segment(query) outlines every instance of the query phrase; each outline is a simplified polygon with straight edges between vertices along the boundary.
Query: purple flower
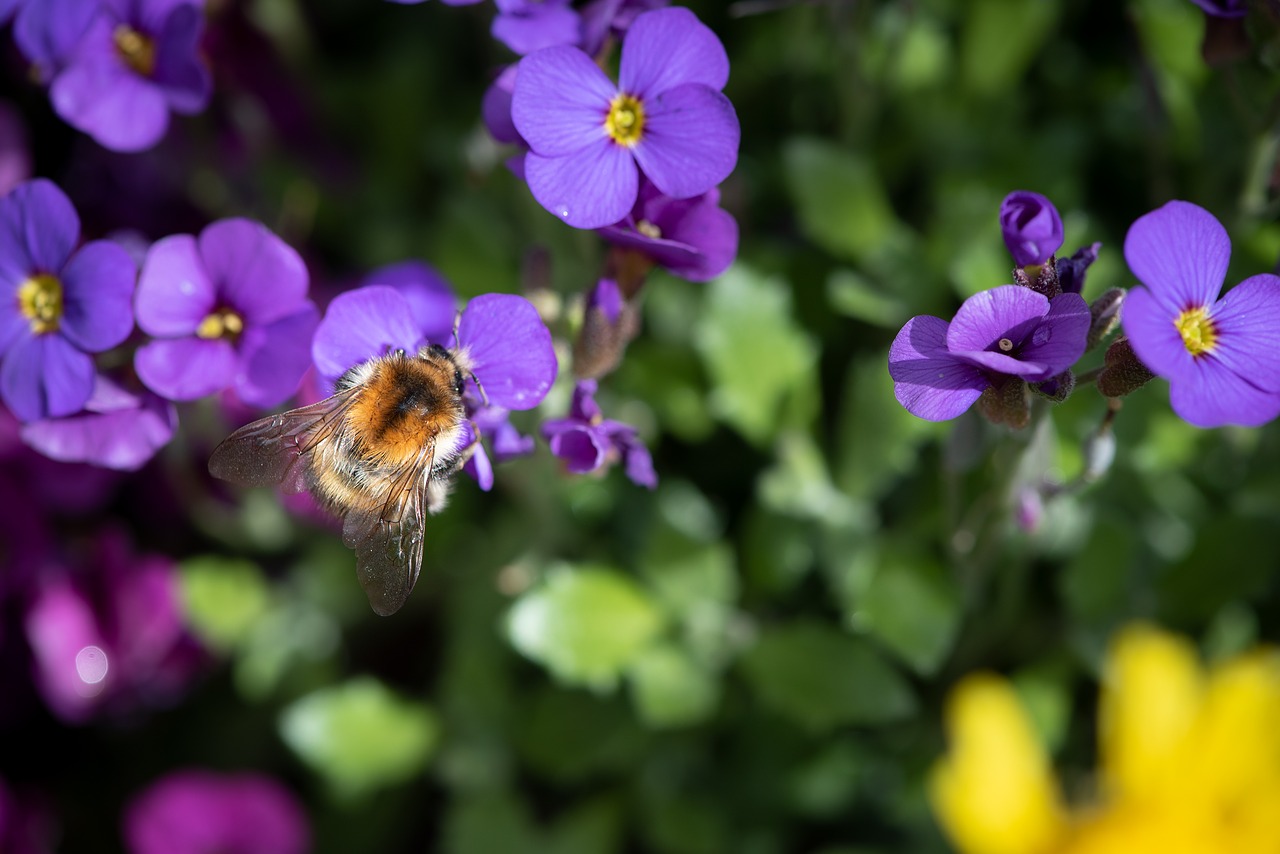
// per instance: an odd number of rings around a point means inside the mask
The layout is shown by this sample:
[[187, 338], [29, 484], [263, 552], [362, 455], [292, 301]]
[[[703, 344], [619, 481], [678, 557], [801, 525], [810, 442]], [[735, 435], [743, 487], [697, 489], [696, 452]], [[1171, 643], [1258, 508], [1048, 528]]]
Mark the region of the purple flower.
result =
[[1258, 426], [1280, 415], [1280, 278], [1266, 273], [1246, 279], [1219, 298], [1230, 255], [1230, 241], [1224, 228], [1208, 211], [1185, 201], [1172, 201], [1134, 221], [1126, 237], [1124, 251], [1127, 264], [1144, 287], [1134, 287], [1126, 296], [1122, 318], [1125, 332], [1138, 358], [1154, 373], [1169, 380], [1171, 407], [1179, 417], [1200, 428], [1231, 424]]
[[132, 555], [123, 537], [110, 531], [98, 539], [91, 563], [74, 574], [45, 572], [26, 612], [25, 627], [35, 666], [37, 685], [51, 710], [63, 720], [73, 723], [85, 721], [106, 707], [121, 711], [169, 704], [182, 690], [203, 657], [198, 645], [185, 628], [175, 566], [165, 557]]
[[624, 221], [600, 230], [601, 235], [613, 244], [637, 250], [678, 276], [693, 281], [707, 281], [719, 275], [731, 264], [737, 253], [738, 231], [736, 220], [719, 206], [719, 191], [714, 188], [701, 195], [686, 199], [675, 199], [662, 194], [651, 182], [646, 180], [641, 183], [635, 207]]
[[417, 260], [409, 260], [380, 267], [364, 277], [362, 285], [391, 285], [409, 300], [413, 322], [427, 341], [442, 342], [450, 339], [457, 316], [458, 300], [449, 282], [434, 268], [425, 262]]
[[191, 0], [45, 0], [25, 4], [16, 23], [18, 43], [29, 59], [53, 75], [49, 95], [55, 111], [71, 125], [93, 137], [106, 148], [119, 151], [139, 151], [153, 146], [167, 131], [170, 112], [189, 114], [201, 111], [207, 103], [212, 82], [197, 50], [204, 24], [202, 3]]
[[580, 48], [590, 56], [596, 56], [604, 47], [607, 39], [611, 38], [621, 40], [637, 16], [644, 12], [669, 6], [669, 0], [594, 0], [582, 8], [581, 15], [582, 23]]
[[603, 414], [594, 397], [597, 387], [595, 379], [584, 379], [575, 384], [569, 417], [544, 421], [541, 430], [553, 454], [564, 460], [567, 471], [577, 474], [593, 472], [620, 460], [628, 478], [638, 485], [651, 489], [656, 488], [657, 478], [650, 454], [639, 438], [635, 428], [622, 422], [604, 419]]
[[1043, 264], [1061, 247], [1063, 240], [1063, 226], [1058, 212], [1054, 206], [1045, 196], [1029, 191], [1014, 191], [1002, 201], [999, 217], [1003, 238], [1018, 267]]
[[308, 271], [296, 252], [261, 224], [242, 219], [225, 219], [207, 226], [198, 237], [172, 234], [151, 246], [138, 283], [136, 306], [139, 328], [156, 339], [140, 347], [134, 359], [138, 375], [146, 386], [171, 401], [193, 400], [232, 386], [243, 402], [262, 407], [276, 406], [294, 393], [309, 362], [310, 341], [318, 320], [318, 311], [307, 297]]
[[311, 848], [307, 816], [296, 798], [275, 779], [252, 773], [230, 775], [193, 769], [170, 773], [134, 798], [125, 811], [123, 832], [130, 854], [301, 854]]
[[[507, 294], [486, 294], [471, 299], [459, 318], [455, 353], [468, 369], [463, 399], [471, 424], [493, 444], [495, 457], [501, 459], [524, 444], [506, 420], [507, 410], [523, 410], [537, 407], [554, 381], [558, 369], [550, 334], [534, 307], [523, 297]], [[439, 315], [416, 316], [409, 298], [401, 290], [385, 285], [371, 285], [339, 295], [330, 304], [314, 336], [313, 356], [318, 373], [332, 384], [348, 368], [397, 349], [414, 352], [428, 343], [447, 343], [449, 338], [431, 338], [425, 333], [439, 326]], [[492, 469], [482, 447], [477, 444], [468, 470], [486, 490], [492, 484]]]
[[156, 452], [170, 441], [177, 426], [177, 412], [171, 403], [145, 390], [135, 393], [126, 390], [105, 375], [95, 377], [93, 393], [81, 412], [74, 415], [31, 422], [22, 428], [22, 438], [28, 445], [51, 459], [66, 462], [83, 462], [118, 470], [131, 471], [138, 469], [152, 458]]
[[1099, 241], [1088, 246], [1079, 248], [1070, 258], [1057, 258], [1055, 264], [1055, 271], [1057, 275], [1060, 289], [1064, 292], [1082, 294], [1087, 271], [1090, 265], [1096, 261], [1102, 245]]
[[531, 149], [525, 158], [525, 177], [536, 200], [551, 212], [578, 228], [598, 228], [620, 222], [636, 204], [640, 170], [666, 195], [682, 199], [705, 194], [731, 173], [736, 163], [740, 130], [733, 106], [721, 92], [730, 72], [727, 56], [718, 38], [687, 9], [670, 7], [638, 16], [623, 42], [618, 86], [613, 84], [587, 54], [572, 46], [550, 47], [522, 59], [513, 94], [512, 119]]
[[482, 118], [487, 129], [496, 142], [507, 144], [516, 144], [527, 147], [515, 126], [511, 114], [513, 93], [519, 65], [511, 65], [502, 69], [487, 89], [482, 99]]
[[1091, 319], [1087, 304], [1078, 294], [1062, 294], [1051, 301], [1037, 292], [1015, 285], [1004, 285], [972, 296], [963, 303], [950, 323], [933, 316], [917, 316], [908, 321], [891, 344], [889, 368], [898, 401], [911, 413], [927, 421], [951, 420], [966, 411], [997, 378], [1010, 375], [1032, 383], [1047, 380], [1072, 366], [1084, 353]]
[[1239, 18], [1247, 16], [1247, 0], [1191, 0], [1207, 14], [1217, 17], [1228, 18]]
[[571, 0], [495, 0], [499, 11], [491, 26], [491, 34], [515, 53], [525, 55], [544, 48], [562, 45], [578, 45], [580, 30], [579, 14], [569, 7]]
[[[492, 463], [505, 461], [531, 453], [535, 446], [533, 437], [522, 434], [509, 422], [509, 411], [501, 407], [488, 406], [471, 413], [466, 444], [474, 444], [474, 451], [464, 465], [464, 470], [475, 479], [482, 490], [487, 491], [492, 488], [493, 480]], [[482, 437], [488, 438], [492, 451], [492, 459], [482, 443], [475, 442], [475, 433], [471, 431], [472, 424]]]
[[38, 179], [19, 186], [0, 201], [0, 291], [7, 295], [0, 299], [0, 398], [20, 420], [29, 421], [72, 414], [82, 409], [92, 393], [95, 371], [91, 354], [109, 349], [125, 341], [133, 326], [131, 301], [137, 268], [124, 249], [108, 241], [93, 241], [76, 250], [81, 224], [74, 208], [60, 189], [47, 180]]

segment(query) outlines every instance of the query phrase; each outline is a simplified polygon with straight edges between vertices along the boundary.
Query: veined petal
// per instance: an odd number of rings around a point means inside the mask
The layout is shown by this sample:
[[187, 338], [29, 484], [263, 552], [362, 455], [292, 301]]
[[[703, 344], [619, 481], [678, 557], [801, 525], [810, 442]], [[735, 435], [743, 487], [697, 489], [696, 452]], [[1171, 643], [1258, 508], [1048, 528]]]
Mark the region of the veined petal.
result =
[[1168, 791], [1187, 771], [1182, 764], [1189, 737], [1202, 703], [1203, 679], [1195, 648], [1181, 638], [1141, 625], [1125, 629], [1113, 643], [1107, 659], [1099, 708], [1099, 734], [1102, 780], [1108, 798], [1145, 798]]
[[1211, 319], [1218, 334], [1217, 343], [1210, 354], [1238, 375], [1263, 390], [1280, 392], [1280, 276], [1261, 274], [1247, 279], [1227, 292], [1211, 309]]
[[1280, 393], [1261, 390], [1211, 355], [1192, 359], [1189, 369], [1178, 377], [1170, 379], [1170, 403], [1176, 415], [1194, 426], [1206, 428], [1234, 425], [1254, 427], [1268, 423], [1280, 414]]
[[18, 419], [24, 422], [73, 414], [82, 408], [92, 393], [94, 377], [93, 360], [59, 334], [44, 334], [18, 338], [6, 353], [0, 368], [0, 397]]
[[717, 91], [723, 89], [729, 77], [729, 60], [720, 39], [687, 8], [671, 7], [643, 13], [635, 19], [623, 40], [619, 70], [619, 84], [623, 91], [642, 98], [662, 93], [683, 83], [701, 83]]
[[739, 121], [732, 105], [722, 93], [700, 82], [681, 85], [644, 100], [645, 122], [640, 141], [632, 150], [641, 169], [660, 191], [675, 198], [686, 198], [707, 192], [723, 181], [736, 167], [740, 137]]
[[260, 222], [231, 217], [206, 226], [198, 240], [201, 259], [209, 277], [222, 300], [241, 313], [249, 324], [268, 323], [297, 310], [305, 300], [308, 287], [308, 273], [304, 263], [296, 251]]
[[155, 145], [166, 133], [169, 120], [168, 104], [162, 90], [150, 81], [135, 74], [114, 56], [90, 58], [70, 66], [55, 78], [50, 88], [50, 99], [58, 115], [70, 125], [88, 134], [107, 149], [124, 152], [142, 151]]
[[266, 324], [248, 328], [240, 342], [240, 369], [236, 378], [236, 391], [241, 400], [250, 405], [266, 408], [278, 405], [295, 393], [303, 375], [311, 363], [311, 345], [313, 336], [319, 321], [319, 312], [314, 305], [307, 303], [302, 309]]
[[999, 352], [982, 350], [978, 351], [959, 351], [951, 350], [951, 356], [975, 367], [1011, 376], [1017, 376], [1033, 382], [1048, 378], [1054, 374], [1046, 363], [1026, 360]]
[[146, 386], [166, 399], [176, 401], [194, 400], [217, 392], [231, 385], [235, 379], [237, 368], [236, 352], [230, 342], [224, 339], [209, 340], [189, 337], [151, 341], [139, 348], [135, 355], [134, 364], [139, 377]]
[[419, 260], [409, 260], [380, 267], [364, 277], [364, 285], [389, 285], [405, 296], [411, 307], [414, 324], [428, 342], [451, 346], [451, 335], [458, 311], [457, 298], [447, 280], [431, 265]]
[[1172, 381], [1193, 375], [1192, 366], [1193, 358], [1174, 323], [1179, 314], [1160, 301], [1146, 287], [1133, 287], [1125, 296], [1122, 315], [1123, 329], [1139, 359], [1154, 373]]
[[384, 285], [370, 285], [338, 295], [330, 303], [314, 334], [312, 345], [312, 357], [319, 373], [331, 382], [351, 367], [396, 349], [414, 353], [420, 345], [422, 334], [413, 321], [412, 307], [406, 297], [394, 288]]
[[460, 348], [483, 389], [488, 404], [516, 410], [530, 409], [540, 403], [555, 380], [558, 367], [550, 333], [531, 303], [523, 297], [509, 294], [486, 294], [471, 299], [462, 315], [458, 333]]
[[47, 179], [34, 179], [18, 186], [0, 201], [0, 275], [5, 284], [17, 284], [36, 273], [58, 274], [79, 239], [80, 223], [76, 211], [63, 191]]
[[133, 259], [123, 247], [111, 241], [101, 240], [86, 244], [71, 259], [62, 272], [61, 280], [64, 291], [64, 309], [61, 330], [77, 347], [88, 352], [100, 352], [122, 343], [133, 329], [133, 298], [137, 272]]
[[889, 371], [895, 385], [895, 397], [909, 412], [925, 420], [942, 421], [957, 417], [970, 407], [989, 384], [979, 370], [954, 358], [946, 349], [947, 321], [929, 316], [917, 316], [908, 321], [896, 336], [889, 353]]
[[576, 474], [584, 474], [594, 471], [604, 464], [609, 446], [608, 438], [599, 432], [580, 422], [576, 422], [546, 434], [551, 452], [555, 456], [563, 460], [567, 471]]
[[1085, 352], [1089, 330], [1092, 322], [1088, 303], [1077, 293], [1062, 293], [1050, 301], [1048, 311], [1041, 322], [1023, 342], [1019, 355], [1020, 360], [1029, 362], [1034, 361], [1043, 363], [1048, 375], [1058, 374], [1075, 364]]
[[[49, 458], [65, 462], [83, 462], [123, 471], [135, 471], [152, 458], [157, 451], [169, 442], [177, 426], [177, 413], [172, 404], [152, 394], [133, 395], [100, 374], [96, 379], [93, 394], [81, 413], [63, 418], [43, 420], [24, 425], [21, 434], [24, 442]], [[107, 406], [96, 405], [101, 398]]]
[[964, 678], [948, 699], [945, 720], [949, 745], [948, 755], [935, 767], [929, 781], [929, 795], [936, 815], [958, 849], [967, 854], [1026, 854], [1049, 851], [1064, 837], [1067, 824], [1061, 797], [1047, 758], [1011, 685], [992, 674], [978, 674]]
[[1038, 325], [1049, 310], [1049, 300], [1039, 293], [1017, 285], [1003, 285], [971, 296], [962, 303], [950, 325], [947, 335], [947, 347], [954, 351], [985, 351], [1003, 338], [1008, 338], [1016, 347]]
[[566, 6], [545, 3], [527, 7], [519, 13], [500, 12], [494, 19], [491, 28], [491, 35], [517, 54], [524, 55], [552, 46], [573, 45], [578, 41], [580, 25], [578, 13]]
[[545, 157], [568, 155], [607, 138], [604, 123], [611, 99], [617, 94], [617, 88], [585, 53], [574, 47], [561, 46], [546, 48], [526, 56], [519, 63], [512, 96], [512, 119], [516, 128], [532, 150]]
[[138, 326], [147, 334], [159, 337], [175, 337], [193, 334], [203, 318], [216, 308], [217, 294], [201, 260], [197, 243], [193, 236], [179, 234], [163, 238], [149, 247], [137, 284], [135, 300]]
[[525, 177], [532, 194], [542, 206], [571, 226], [586, 229], [603, 227], [617, 222], [627, 215], [635, 201], [638, 183], [638, 172], [630, 151], [602, 137], [596, 144], [575, 154], [554, 158], [544, 157], [530, 151], [525, 157]]
[[1212, 214], [1196, 205], [1183, 201], [1172, 201], [1134, 221], [1127, 234], [1124, 246], [1124, 255], [1131, 270], [1173, 318], [1187, 307], [1212, 305], [1221, 289], [1230, 257], [1230, 241], [1224, 228]]

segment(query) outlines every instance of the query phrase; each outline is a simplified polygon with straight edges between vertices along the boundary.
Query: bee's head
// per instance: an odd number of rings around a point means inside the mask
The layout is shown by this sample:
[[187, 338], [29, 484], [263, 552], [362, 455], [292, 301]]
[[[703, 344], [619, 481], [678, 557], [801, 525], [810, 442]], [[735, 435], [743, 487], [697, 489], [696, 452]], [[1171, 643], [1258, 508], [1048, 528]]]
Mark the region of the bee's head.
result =
[[453, 367], [452, 389], [459, 397], [463, 394], [464, 388], [463, 374], [452, 352], [439, 344], [430, 344], [420, 352], [420, 357], [429, 360], [437, 360], [447, 363]]

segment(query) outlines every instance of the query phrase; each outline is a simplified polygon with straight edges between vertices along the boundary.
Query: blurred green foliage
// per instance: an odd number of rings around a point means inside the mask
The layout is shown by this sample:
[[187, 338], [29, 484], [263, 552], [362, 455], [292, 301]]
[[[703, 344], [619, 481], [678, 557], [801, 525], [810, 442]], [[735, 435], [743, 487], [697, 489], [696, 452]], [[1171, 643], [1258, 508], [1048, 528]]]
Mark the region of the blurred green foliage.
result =
[[[1259, 3], [1238, 55], [1204, 54], [1206, 18], [1189, 0], [921, 0], [917, 2], [705, 2], [688, 4], [724, 39], [734, 69], [727, 90], [743, 123], [741, 162], [722, 192], [743, 233], [737, 266], [705, 286], [655, 273], [642, 296], [643, 331], [599, 395], [606, 414], [640, 426], [662, 482], [648, 493], [617, 472], [569, 478], [545, 452], [501, 467], [489, 495], [464, 480], [446, 513], [430, 520], [422, 577], [405, 610], [386, 620], [367, 612], [350, 557], [333, 532], [284, 515], [267, 492], [236, 496], [251, 513], [191, 503], [203, 534], [180, 547], [190, 620], [224, 666], [164, 722], [154, 744], [139, 732], [103, 748], [146, 774], [189, 763], [273, 771], [298, 785], [316, 828], [316, 851], [579, 854], [864, 854], [945, 849], [924, 803], [923, 778], [942, 745], [940, 712], [947, 687], [976, 667], [1010, 672], [1064, 767], [1092, 764], [1091, 680], [1111, 632], [1129, 619], [1152, 619], [1202, 638], [1220, 654], [1280, 635], [1275, 519], [1280, 517], [1280, 434], [1276, 429], [1199, 431], [1172, 417], [1161, 381], [1128, 398], [1116, 422], [1119, 457], [1102, 482], [1054, 501], [1033, 533], [1014, 524], [1016, 485], [1031, 476], [1070, 481], [1081, 467], [1080, 444], [1102, 419], [1103, 400], [1084, 386], [1033, 435], [1012, 435], [968, 416], [944, 426], [917, 421], [895, 402], [885, 357], [896, 328], [913, 314], [949, 315], [964, 296], [1010, 280], [995, 214], [1005, 193], [1022, 187], [1049, 194], [1067, 221], [1067, 247], [1103, 241], [1084, 296], [1133, 284], [1120, 253], [1128, 223], [1171, 197], [1190, 199], [1219, 215], [1235, 241], [1229, 283], [1277, 266], [1277, 152], [1280, 148], [1280, 37]], [[440, 267], [462, 294], [549, 287], [567, 309], [600, 270], [601, 241], [563, 226], [533, 202], [479, 127], [479, 100], [494, 68], [513, 59], [487, 35], [491, 8], [348, 1], [257, 0], [247, 7], [307, 99], [317, 147], [300, 154], [268, 136], [243, 175], [193, 177], [190, 193], [208, 215], [259, 215], [305, 252], [318, 284], [348, 283], [374, 265], [420, 256]], [[180, 473], [203, 466], [190, 449], [172, 449], [164, 465]], [[230, 120], [252, 122], [254, 102], [231, 91]], [[568, 396], [566, 377], [538, 415], [558, 416]], [[214, 438], [225, 425], [193, 420], [191, 430]]]

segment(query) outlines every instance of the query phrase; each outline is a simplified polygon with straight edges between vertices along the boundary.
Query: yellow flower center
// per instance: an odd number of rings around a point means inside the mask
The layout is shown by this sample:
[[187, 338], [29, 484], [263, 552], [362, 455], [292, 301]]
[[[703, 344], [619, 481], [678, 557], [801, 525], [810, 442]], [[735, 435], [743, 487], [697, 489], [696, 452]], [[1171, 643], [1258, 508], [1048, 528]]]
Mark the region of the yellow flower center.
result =
[[645, 123], [645, 116], [642, 103], [635, 97], [624, 93], [615, 96], [611, 103], [604, 122], [607, 135], [621, 146], [632, 147], [640, 141]]
[[660, 239], [662, 236], [661, 229], [656, 225], [646, 220], [642, 220], [636, 225], [636, 230], [641, 234], [652, 239]]
[[244, 330], [243, 318], [229, 308], [221, 308], [210, 313], [203, 319], [197, 328], [196, 333], [199, 338], [206, 339], [235, 338]]
[[1211, 352], [1216, 345], [1217, 329], [1205, 306], [1185, 309], [1174, 322], [1181, 336], [1187, 351], [1195, 357]]
[[129, 67], [142, 76], [150, 77], [154, 71], [156, 55], [154, 41], [126, 24], [119, 24], [113, 32], [113, 41], [117, 52]]
[[18, 288], [18, 299], [21, 312], [30, 322], [31, 330], [38, 335], [58, 330], [63, 312], [63, 291], [60, 281], [50, 274], [42, 273], [25, 280]]

